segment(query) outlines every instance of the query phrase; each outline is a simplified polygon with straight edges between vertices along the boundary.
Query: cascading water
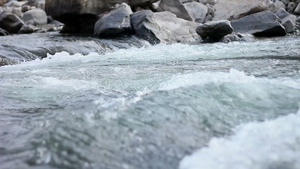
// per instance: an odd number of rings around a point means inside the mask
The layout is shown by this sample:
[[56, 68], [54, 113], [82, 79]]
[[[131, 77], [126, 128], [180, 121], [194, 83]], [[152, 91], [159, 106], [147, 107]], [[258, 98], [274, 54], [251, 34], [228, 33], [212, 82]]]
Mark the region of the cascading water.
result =
[[[64, 45], [67, 52], [52, 53], [42, 60], [37, 59], [19, 64], [0, 67], [0, 169], [17, 168], [80, 168], [129, 169], [194, 169], [198, 168], [213, 169], [229, 169], [236, 168], [251, 169], [256, 168], [263, 169], [280, 168], [296, 169], [300, 168], [298, 157], [300, 152], [299, 131], [300, 123], [298, 110], [300, 103], [300, 37], [286, 37], [275, 39], [263, 39], [255, 42], [233, 43], [199, 44], [195, 45], [181, 44], [149, 46], [146, 42], [135, 40], [136, 44], [127, 44], [127, 42], [106, 40], [107, 46], [115, 46], [110, 50], [96, 51], [83, 55], [67, 50], [74, 42]], [[88, 43], [80, 38], [76, 40], [75, 48]], [[2, 43], [1, 51], [8, 50], [9, 42]], [[50, 46], [61, 38], [56, 37], [51, 40]], [[89, 51], [92, 47], [88, 45], [80, 51]], [[92, 40], [87, 44], [94, 44], [93, 49], [98, 45]], [[47, 36], [41, 38], [47, 40]]]

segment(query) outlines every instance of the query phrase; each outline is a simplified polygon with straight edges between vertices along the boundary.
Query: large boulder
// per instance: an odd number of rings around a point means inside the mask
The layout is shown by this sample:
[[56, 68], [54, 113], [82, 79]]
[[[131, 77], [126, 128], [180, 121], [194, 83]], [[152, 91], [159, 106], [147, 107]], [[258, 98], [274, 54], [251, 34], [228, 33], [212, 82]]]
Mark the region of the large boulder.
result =
[[96, 15], [111, 10], [114, 5], [123, 3], [123, 2], [127, 3], [131, 6], [139, 6], [153, 3], [154, 2], [158, 0], [46, 0], [45, 7], [46, 13], [56, 19], [64, 23], [67, 23], [70, 18], [77, 15], [87, 14]]
[[106, 14], [96, 22], [94, 29], [94, 33], [96, 36], [103, 37], [113, 37], [122, 34], [132, 33], [132, 29], [130, 20], [130, 16], [132, 13], [131, 7], [124, 3], [117, 8]]
[[281, 8], [277, 10], [275, 14], [281, 19], [282, 19], [288, 16], [289, 15], [291, 15], [284, 9], [286, 8]]
[[233, 31], [233, 29], [230, 23], [230, 21], [226, 20], [222, 20], [218, 21], [214, 21], [203, 24], [197, 27], [196, 30], [197, 34], [200, 35], [205, 42], [217, 42], [226, 35], [231, 34]]
[[161, 0], [160, 5], [159, 3], [159, 8], [164, 11], [168, 11], [174, 14], [179, 18], [185, 19], [186, 20], [193, 21], [193, 20], [189, 13], [185, 7], [180, 0]]
[[193, 42], [197, 41], [199, 37], [195, 30], [198, 25], [196, 23], [179, 18], [176, 17], [176, 15], [166, 11], [162, 12], [153, 13], [153, 12], [149, 10], [140, 11], [136, 12], [131, 15], [131, 21], [134, 29], [137, 36], [148, 41], [152, 44], [164, 43], [187, 42]]
[[188, 12], [191, 17], [193, 21], [200, 23], [203, 23], [205, 20], [205, 18], [208, 12], [208, 7], [204, 5], [201, 3], [196, 2], [192, 1], [194, 2], [189, 2], [184, 4], [184, 6]]
[[279, 17], [278, 17], [273, 13], [269, 11], [264, 11], [254, 14], [235, 20], [231, 21], [231, 25], [233, 26], [235, 32], [242, 33], [247, 33], [252, 34], [256, 36], [270, 37], [273, 36], [283, 36], [287, 34], [283, 25], [281, 25], [281, 21]]
[[42, 25], [47, 24], [47, 16], [45, 12], [43, 10], [39, 9], [32, 9], [34, 10], [30, 10], [24, 13], [22, 17], [22, 20], [26, 22], [33, 21], [34, 25]]
[[24, 22], [16, 15], [11, 13], [7, 13], [5, 12], [0, 14], [0, 27], [4, 29], [10, 33], [12, 34], [14, 33], [18, 33], [18, 32], [20, 29], [24, 24]]
[[213, 20], [220, 20], [224, 19], [229, 20], [237, 19], [245, 16], [251, 14], [263, 11], [268, 10], [273, 3], [271, 0], [219, 0], [219, 2], [213, 7], [216, 9], [215, 14]]

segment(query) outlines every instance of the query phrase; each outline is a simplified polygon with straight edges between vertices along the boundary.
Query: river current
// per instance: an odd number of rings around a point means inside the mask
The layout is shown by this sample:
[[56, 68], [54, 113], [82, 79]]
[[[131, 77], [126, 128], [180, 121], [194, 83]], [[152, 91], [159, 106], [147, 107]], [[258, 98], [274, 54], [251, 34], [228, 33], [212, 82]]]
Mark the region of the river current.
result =
[[253, 42], [241, 42], [206, 44], [163, 44], [152, 46], [145, 42], [134, 38], [129, 41], [117, 40], [97, 41], [91, 38], [87, 40], [82, 37], [72, 38], [68, 37], [36, 35], [38, 40], [32, 39], [26, 43], [27, 35], [22, 35], [18, 44], [13, 36], [0, 39], [0, 55], [20, 63], [0, 67], [0, 169], [24, 169], [28, 168], [45, 169], [173, 169], [300, 169], [300, 163], [300, 38], [289, 36], [282, 38], [261, 39]]

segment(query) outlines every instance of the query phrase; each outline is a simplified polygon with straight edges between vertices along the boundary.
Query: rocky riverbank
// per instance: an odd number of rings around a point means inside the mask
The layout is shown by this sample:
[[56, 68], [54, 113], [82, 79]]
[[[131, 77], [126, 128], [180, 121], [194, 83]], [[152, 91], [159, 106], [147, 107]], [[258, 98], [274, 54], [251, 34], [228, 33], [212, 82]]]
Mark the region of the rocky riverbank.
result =
[[62, 33], [83, 34], [100, 38], [114, 38], [125, 35], [135, 35], [142, 39], [149, 41], [150, 44], [167, 43], [175, 43], [180, 42], [185, 43], [216, 42], [247, 41], [252, 40], [256, 37], [263, 37], [284, 36], [288, 33], [293, 33], [297, 32], [297, 23], [300, 24], [300, 0], [171, 0], [115, 0], [111, 1], [107, 0], [78, 0], [74, 1], [48, 0], [0, 0], [0, 35], [4, 36], [14, 34], [43, 33], [54, 31], [59, 31]]

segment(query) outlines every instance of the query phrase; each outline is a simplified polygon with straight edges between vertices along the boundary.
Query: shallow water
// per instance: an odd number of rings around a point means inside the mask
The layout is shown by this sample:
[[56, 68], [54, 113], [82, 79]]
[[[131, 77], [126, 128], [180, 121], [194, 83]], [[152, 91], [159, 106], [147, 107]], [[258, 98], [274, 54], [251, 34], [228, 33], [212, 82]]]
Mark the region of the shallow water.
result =
[[14, 65], [0, 67], [0, 168], [95, 168], [114, 169], [118, 168], [131, 169], [190, 169], [199, 168], [216, 169], [220, 168], [229, 169], [235, 168], [252, 169], [272, 169], [287, 166], [291, 169], [300, 168], [297, 158], [300, 152], [299, 120], [300, 90], [300, 39], [296, 36], [277, 39], [263, 39], [257, 42], [241, 43], [188, 45], [182, 44], [149, 46], [141, 42], [146, 47], [129, 47], [129, 49], [115, 48], [111, 51], [92, 53], [86, 55], [63, 52], [52, 55], [48, 54], [47, 58]]

